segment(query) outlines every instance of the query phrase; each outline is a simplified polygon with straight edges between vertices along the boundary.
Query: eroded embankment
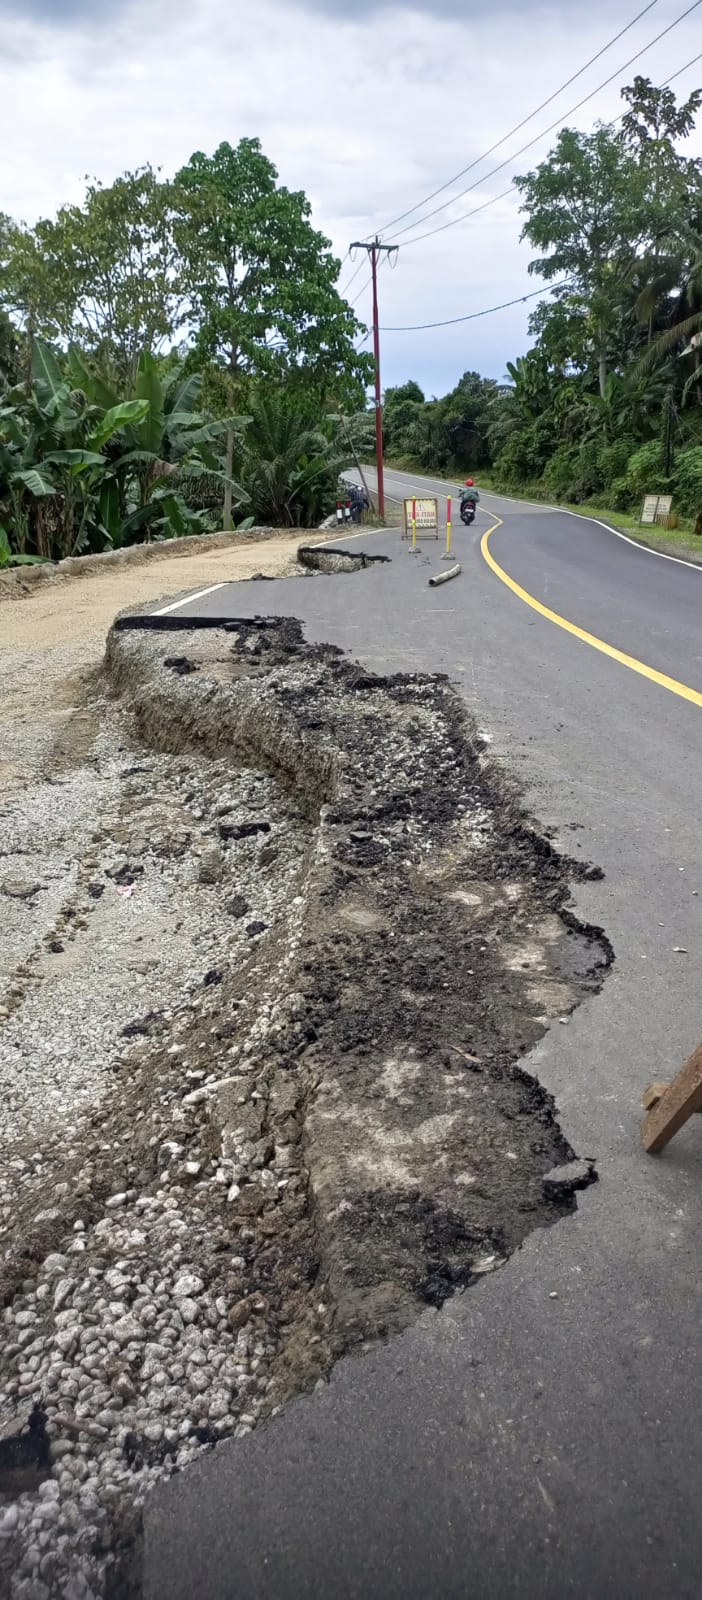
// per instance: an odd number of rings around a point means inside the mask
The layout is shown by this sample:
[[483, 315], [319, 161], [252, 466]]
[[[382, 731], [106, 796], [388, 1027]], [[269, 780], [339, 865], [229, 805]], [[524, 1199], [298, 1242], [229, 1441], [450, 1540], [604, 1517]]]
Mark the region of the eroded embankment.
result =
[[[371, 675], [332, 648], [307, 647], [297, 622], [259, 619], [204, 632], [112, 631], [104, 667], [122, 747], [133, 746], [116, 861], [92, 844], [84, 887], [97, 906], [140, 884], [177, 919], [179, 895], [204, 945], [185, 983], [178, 977], [183, 917], [173, 925], [172, 992], [121, 1026], [119, 1052], [84, 1082], [77, 1111], [57, 1117], [42, 1160], [17, 1145], [2, 1190], [9, 1243], [3, 1278], [6, 1327], [0, 1382], [30, 1474], [0, 1477], [0, 1490], [13, 1495], [5, 1551], [20, 1581], [46, 1580], [58, 1594], [69, 1569], [84, 1595], [106, 1593], [116, 1561], [131, 1545], [140, 1500], [151, 1481], [232, 1431], [246, 1431], [274, 1406], [319, 1379], [349, 1346], [394, 1331], [504, 1260], [530, 1231], [573, 1207], [572, 1182], [544, 1185], [544, 1175], [573, 1156], [558, 1128], [551, 1099], [519, 1063], [547, 1027], [600, 983], [611, 952], [598, 930], [581, 928], [567, 909], [573, 871], [532, 828], [495, 767], [483, 759], [460, 701], [444, 678]], [[171, 838], [186, 878], [162, 869]], [[129, 973], [113, 1004], [125, 1004]], [[24, 1002], [18, 987], [17, 1042]]]
[[372, 677], [330, 649], [305, 648], [297, 623], [243, 622], [216, 636], [191, 635], [185, 653], [196, 670], [174, 685], [163, 681], [162, 640], [114, 634], [107, 663], [115, 685], [127, 692], [143, 738], [161, 748], [181, 745], [266, 766], [294, 788], [308, 816], [320, 815], [305, 914], [289, 982], [297, 1016], [268, 1034], [257, 1065], [269, 1084], [302, 1073], [305, 1153], [320, 1272], [333, 1303], [330, 1348], [337, 1354], [352, 1339], [403, 1325], [426, 1300], [438, 1305], [453, 1288], [513, 1250], [527, 1232], [570, 1201], [545, 1198], [543, 1173], [571, 1156], [559, 1132], [550, 1099], [518, 1064], [552, 1017], [565, 1015], [598, 980], [609, 956], [605, 940], [561, 915], [568, 897], [568, 867], [530, 830], [495, 770], [479, 760], [462, 706], [445, 680], [414, 676]]

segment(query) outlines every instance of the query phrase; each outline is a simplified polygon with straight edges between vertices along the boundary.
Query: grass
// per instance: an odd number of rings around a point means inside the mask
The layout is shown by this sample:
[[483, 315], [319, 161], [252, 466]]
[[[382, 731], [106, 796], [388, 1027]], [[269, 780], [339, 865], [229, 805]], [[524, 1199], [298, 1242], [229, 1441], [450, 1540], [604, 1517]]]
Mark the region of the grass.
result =
[[[546, 505], [562, 505], [564, 509], [582, 516], [606, 522], [614, 528], [627, 534], [637, 542], [661, 553], [680, 557], [702, 565], [702, 539], [694, 534], [692, 523], [683, 519], [677, 528], [669, 529], [659, 526], [641, 526], [633, 513], [612, 510], [603, 503], [593, 502], [579, 504], [557, 500], [546, 495], [540, 485], [527, 486], [522, 490], [508, 489], [498, 483], [489, 473], [475, 472], [476, 486], [487, 493], [502, 494], [508, 498], [533, 502], [542, 502]], [[461, 472], [454, 470], [420, 468], [416, 462], [403, 458], [387, 464], [406, 471], [421, 471], [433, 477], [455, 483], [461, 476]]]

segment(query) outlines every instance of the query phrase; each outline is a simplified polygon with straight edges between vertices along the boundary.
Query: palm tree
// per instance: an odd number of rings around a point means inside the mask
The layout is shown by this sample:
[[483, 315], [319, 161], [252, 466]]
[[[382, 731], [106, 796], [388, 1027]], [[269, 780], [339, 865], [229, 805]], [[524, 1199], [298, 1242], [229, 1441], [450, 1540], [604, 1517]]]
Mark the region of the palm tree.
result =
[[305, 415], [300, 400], [296, 402], [281, 390], [257, 391], [250, 408], [251, 416], [244, 438], [239, 474], [249, 497], [255, 519], [276, 526], [314, 526], [333, 505], [339, 473], [345, 462], [345, 452]]

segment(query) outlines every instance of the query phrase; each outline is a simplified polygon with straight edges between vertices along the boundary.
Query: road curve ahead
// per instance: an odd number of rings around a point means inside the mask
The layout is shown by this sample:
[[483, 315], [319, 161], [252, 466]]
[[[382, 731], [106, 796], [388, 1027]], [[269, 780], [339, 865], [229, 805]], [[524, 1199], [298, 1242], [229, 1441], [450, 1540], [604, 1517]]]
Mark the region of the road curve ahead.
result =
[[[355, 575], [266, 583], [265, 611], [300, 616], [310, 639], [334, 641], [375, 670], [445, 670], [453, 677], [499, 756], [520, 779], [532, 809], [571, 855], [599, 863], [606, 879], [577, 888], [575, 910], [606, 930], [617, 958], [602, 991], [547, 1035], [525, 1064], [556, 1097], [562, 1128], [577, 1153], [596, 1157], [600, 1181], [583, 1195], [576, 1215], [529, 1239], [505, 1267], [383, 1347], [338, 1365], [327, 1388], [293, 1405], [250, 1438], [229, 1442], [154, 1493], [145, 1511], [145, 1600], [183, 1600], [195, 1594], [244, 1600], [493, 1600], [698, 1600], [702, 1565], [702, 1428], [697, 1371], [702, 1321], [702, 1120], [694, 1118], [660, 1158], [644, 1157], [639, 1140], [640, 1094], [650, 1079], [670, 1077], [702, 1037], [702, 571], [655, 556], [582, 519], [485, 495], [474, 528], [453, 527], [463, 575], [448, 585], [429, 590], [426, 578], [441, 568], [441, 546], [424, 544], [413, 559], [395, 531], [367, 536], [392, 562]], [[254, 615], [262, 609], [261, 586], [236, 584], [182, 606], [180, 614]], [[447, 484], [388, 472], [388, 494], [446, 493]]]
[[[656, 672], [675, 679], [702, 696], [702, 567], [656, 554], [595, 520], [486, 493], [480, 502], [492, 521], [500, 518], [500, 525], [481, 544], [482, 552], [525, 603], [536, 602], [553, 613], [556, 626], [565, 622]], [[459, 485], [392, 472], [386, 475], [386, 493], [396, 500], [409, 494], [408, 484], [439, 496], [444, 526], [446, 494], [457, 496]], [[462, 530], [454, 500], [454, 544]], [[479, 528], [484, 534], [485, 518]]]

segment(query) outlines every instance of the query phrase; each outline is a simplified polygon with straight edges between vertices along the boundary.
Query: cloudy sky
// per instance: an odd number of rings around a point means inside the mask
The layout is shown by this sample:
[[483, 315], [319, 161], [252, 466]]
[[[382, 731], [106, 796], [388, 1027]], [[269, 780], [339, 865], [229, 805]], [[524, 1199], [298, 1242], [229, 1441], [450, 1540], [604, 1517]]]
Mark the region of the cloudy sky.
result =
[[[382, 0], [0, 0], [0, 209], [29, 222], [80, 196], [86, 172], [105, 181], [148, 160], [170, 174], [196, 149], [211, 151], [222, 140], [258, 135], [286, 185], [308, 191], [316, 220], [342, 258], [350, 241], [385, 225], [478, 158], [574, 73], [641, 10], [642, 0], [415, 0], [411, 6]], [[553, 134], [519, 157], [517, 151], [616, 71], [618, 78], [569, 120], [584, 128], [619, 111], [618, 85], [641, 71], [661, 83], [702, 50], [702, 5], [628, 70], [625, 63], [690, 6], [693, 0], [657, 0], [636, 25], [549, 107], [445, 193], [405, 219], [405, 228], [468, 185], [478, 183], [472, 193], [401, 237], [397, 268], [380, 275], [382, 325], [420, 324], [482, 310], [533, 290], [514, 195], [499, 199], [515, 172], [526, 171], [547, 153]], [[521, 306], [456, 327], [416, 333], [388, 332], [383, 335], [383, 377], [387, 385], [416, 376], [428, 393], [442, 393], [469, 367], [500, 377], [507, 361], [526, 348], [527, 307]], [[413, 245], [412, 238], [487, 201], [496, 201], [480, 214]], [[370, 293], [362, 270], [348, 289], [363, 319], [370, 315]], [[702, 82], [702, 60], [676, 86], [685, 94]], [[702, 136], [696, 134], [688, 149], [702, 154]], [[355, 269], [346, 261], [342, 288]], [[505, 170], [490, 178], [491, 169], [505, 160]]]

